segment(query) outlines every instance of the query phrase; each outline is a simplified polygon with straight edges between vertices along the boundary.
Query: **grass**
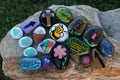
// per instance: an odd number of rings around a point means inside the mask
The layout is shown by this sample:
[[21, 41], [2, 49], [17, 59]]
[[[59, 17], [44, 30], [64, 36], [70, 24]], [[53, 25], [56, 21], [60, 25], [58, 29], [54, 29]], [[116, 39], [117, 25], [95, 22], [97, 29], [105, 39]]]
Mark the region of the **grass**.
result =
[[[2, 39], [12, 27], [16, 24], [17, 24], [21, 22], [31, 15], [37, 11], [38, 11], [53, 4], [57, 4], [68, 5], [68, 6], [73, 5], [78, 5], [83, 4], [91, 6], [103, 11], [113, 9], [118, 8], [120, 7], [119, 3], [120, 5], [120, 0], [0, 0], [0, 42]], [[10, 80], [9, 78], [5, 77], [3, 73], [1, 67], [0, 70], [0, 80]], [[2, 60], [0, 57], [0, 67], [2, 66], [1, 63], [2, 65]]]

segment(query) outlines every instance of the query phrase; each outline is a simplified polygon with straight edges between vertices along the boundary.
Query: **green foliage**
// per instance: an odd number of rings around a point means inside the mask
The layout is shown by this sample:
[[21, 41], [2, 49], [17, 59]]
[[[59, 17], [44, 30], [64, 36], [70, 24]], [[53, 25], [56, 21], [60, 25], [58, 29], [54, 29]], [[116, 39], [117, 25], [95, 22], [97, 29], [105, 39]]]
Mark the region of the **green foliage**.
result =
[[[99, 9], [100, 10], [104, 10], [102, 11], [106, 10], [118, 8], [120, 7], [120, 0], [0, 0], [0, 42], [2, 39], [6, 34], [14, 25], [19, 23], [21, 22], [31, 15], [37, 11], [38, 11], [53, 4], [64, 5], [70, 6], [71, 5], [80, 5], [82, 4], [91, 6]], [[7, 78], [6, 78], [2, 72], [2, 70], [0, 70], [0, 80], [11, 80]], [[0, 59], [1, 62], [3, 60]], [[1, 63], [0, 61], [0, 65]]]

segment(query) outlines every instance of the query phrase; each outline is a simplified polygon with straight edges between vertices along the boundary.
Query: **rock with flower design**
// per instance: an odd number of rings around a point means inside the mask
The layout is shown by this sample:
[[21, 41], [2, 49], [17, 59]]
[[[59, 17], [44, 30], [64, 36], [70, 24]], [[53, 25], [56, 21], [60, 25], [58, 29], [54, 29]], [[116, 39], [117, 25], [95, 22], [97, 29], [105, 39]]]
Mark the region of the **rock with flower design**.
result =
[[58, 69], [66, 69], [67, 65], [68, 67], [69, 59], [69, 54], [67, 48], [63, 45], [57, 45], [53, 48], [52, 52], [52, 56], [54, 64]]

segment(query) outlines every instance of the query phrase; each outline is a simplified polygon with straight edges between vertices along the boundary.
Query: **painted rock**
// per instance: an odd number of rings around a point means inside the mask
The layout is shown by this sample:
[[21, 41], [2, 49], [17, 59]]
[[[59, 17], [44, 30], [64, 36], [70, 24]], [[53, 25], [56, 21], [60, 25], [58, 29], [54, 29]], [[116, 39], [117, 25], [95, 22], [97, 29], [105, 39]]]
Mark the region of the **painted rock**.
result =
[[84, 41], [91, 47], [93, 47], [97, 46], [102, 38], [103, 34], [103, 32], [101, 28], [97, 26], [94, 26], [89, 28], [84, 32], [83, 37]]
[[86, 26], [87, 22], [87, 18], [83, 16], [79, 16], [76, 18], [69, 24], [68, 29], [70, 34], [76, 36], [80, 36], [83, 32]]
[[45, 9], [45, 11], [44, 9], [40, 15], [39, 20], [40, 20], [42, 25], [45, 27], [51, 27], [55, 22], [55, 14], [53, 10], [49, 9]]
[[102, 53], [103, 54], [106, 56], [111, 57], [113, 55], [114, 51], [114, 46], [111, 44], [113, 43], [111, 43], [107, 40], [106, 39], [102, 39], [100, 43], [100, 50]]
[[66, 26], [65, 25], [61, 23], [56, 23], [58, 24], [54, 24], [49, 31], [49, 34], [51, 38], [59, 42], [62, 42], [66, 40], [69, 36], [68, 30]]
[[23, 32], [21, 28], [19, 27], [14, 27], [10, 30], [10, 34], [14, 39], [18, 39], [22, 37], [23, 36]]
[[72, 37], [70, 39], [69, 37], [66, 41], [66, 44], [69, 49], [71, 52], [71, 54], [76, 55], [81, 55], [88, 54], [90, 49], [87, 44], [76, 38]]
[[46, 34], [46, 32], [44, 28], [40, 26], [41, 27], [36, 28], [33, 33], [34, 42], [37, 43], [41, 42], [44, 38]]
[[58, 69], [66, 69], [68, 65], [69, 61], [69, 54], [67, 48], [63, 45], [58, 45], [53, 48], [52, 57], [54, 58], [52, 58], [55, 65]]
[[89, 66], [89, 65], [91, 61], [91, 59], [89, 55], [82, 55], [84, 56], [80, 56], [81, 63], [85, 66]]
[[39, 20], [28, 20], [30, 21], [26, 21], [22, 23], [21, 22], [21, 27], [26, 34], [28, 34], [34, 30], [34, 29], [38, 27], [40, 23]]
[[24, 54], [25, 57], [33, 57], [37, 55], [37, 53], [36, 49], [32, 47], [29, 47], [25, 49], [23, 54]]
[[22, 37], [21, 40], [20, 38], [18, 42], [20, 47], [25, 48], [31, 46], [33, 42], [32, 38], [27, 36]]
[[42, 52], [40, 53], [46, 54], [50, 53], [50, 52], [52, 48], [55, 44], [56, 42], [54, 40], [50, 39], [46, 39], [44, 40], [38, 44], [37, 49], [37, 51]]
[[24, 70], [36, 70], [40, 69], [41, 65], [41, 60], [37, 58], [22, 58], [19, 62], [19, 67]]
[[94, 64], [97, 68], [101, 68], [100, 69], [105, 67], [105, 60], [102, 56], [99, 51], [94, 48], [92, 50], [92, 59]]
[[42, 67], [45, 69], [47, 69], [51, 67], [52, 63], [52, 61], [51, 56], [43, 56], [42, 59]]
[[64, 7], [61, 7], [57, 8], [57, 9], [55, 13], [58, 19], [63, 22], [66, 23], [68, 23], [72, 20], [73, 16], [70, 10]]

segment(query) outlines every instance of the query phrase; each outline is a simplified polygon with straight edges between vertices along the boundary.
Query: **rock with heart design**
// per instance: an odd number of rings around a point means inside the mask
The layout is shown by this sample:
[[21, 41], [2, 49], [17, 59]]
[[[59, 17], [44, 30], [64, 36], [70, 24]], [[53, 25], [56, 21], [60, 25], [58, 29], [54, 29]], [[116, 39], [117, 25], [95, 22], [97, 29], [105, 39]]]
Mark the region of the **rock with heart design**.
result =
[[69, 61], [69, 53], [67, 49], [64, 45], [57, 45], [52, 49], [52, 53], [51, 51], [52, 55], [53, 61], [55, 65], [58, 69], [66, 69], [68, 65]]
[[21, 39], [19, 39], [18, 43], [21, 48], [26, 48], [32, 45], [33, 41], [31, 37], [27, 36], [22, 37]]
[[108, 57], [111, 57], [113, 54], [115, 50], [114, 51], [114, 47], [111, 42], [106, 39], [102, 39], [100, 43], [100, 47], [99, 45], [101, 53]]
[[90, 55], [86, 54], [88, 55], [84, 55], [80, 56], [80, 60], [83, 65], [85, 66], [89, 66], [89, 65], [91, 61]]
[[50, 53], [50, 52], [52, 48], [55, 44], [56, 42], [54, 40], [50, 39], [46, 39], [44, 40], [38, 44], [37, 49], [37, 51], [43, 53], [43, 54], [47, 54]]
[[21, 28], [19, 27], [13, 27], [10, 31], [10, 36], [11, 34], [12, 38], [16, 39], [20, 39], [23, 35], [23, 32]]
[[36, 70], [40, 69], [41, 65], [41, 60], [37, 58], [22, 58], [19, 62], [19, 67], [24, 70]]
[[46, 30], [42, 27], [40, 27], [42, 26], [38, 27], [34, 30], [33, 34], [34, 42], [37, 43], [41, 42], [44, 38], [46, 34]]
[[77, 38], [73, 37], [71, 37], [66, 40], [66, 44], [69, 49], [71, 52], [71, 54], [76, 55], [81, 55], [88, 54], [90, 49], [88, 45], [82, 41]]
[[68, 30], [66, 26], [65, 25], [61, 23], [56, 23], [58, 24], [54, 24], [49, 31], [49, 34], [51, 38], [59, 42], [62, 42], [66, 40], [69, 36]]
[[94, 47], [98, 45], [103, 36], [103, 30], [98, 26], [92, 26], [90, 27], [85, 31], [83, 35], [83, 39], [90, 47]]
[[69, 24], [68, 29], [70, 34], [74, 36], [78, 36], [82, 35], [83, 32], [85, 28], [88, 21], [86, 17], [82, 16], [79, 16], [77, 17]]

